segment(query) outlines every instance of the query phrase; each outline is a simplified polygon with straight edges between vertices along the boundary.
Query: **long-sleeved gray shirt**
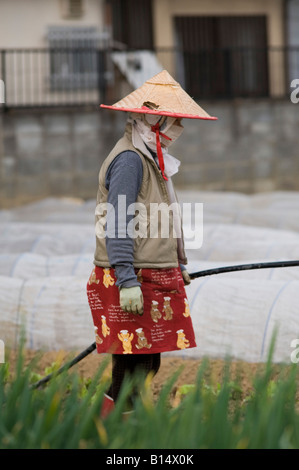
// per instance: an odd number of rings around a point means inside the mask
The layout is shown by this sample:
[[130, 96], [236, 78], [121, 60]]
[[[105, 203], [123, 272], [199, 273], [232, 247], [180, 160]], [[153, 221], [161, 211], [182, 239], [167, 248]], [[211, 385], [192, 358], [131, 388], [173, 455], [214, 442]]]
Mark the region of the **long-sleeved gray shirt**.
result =
[[[140, 286], [133, 265], [134, 256], [133, 258], [134, 240], [127, 234], [127, 225], [134, 215], [127, 215], [127, 210], [130, 204], [135, 204], [141, 186], [143, 175], [143, 167], [142, 162], [138, 154], [132, 151], [125, 151], [118, 155], [109, 166], [106, 175], [105, 185], [108, 191], [108, 198], [107, 202], [113, 205], [115, 209], [115, 237], [106, 237], [106, 247], [109, 260], [112, 267], [115, 268], [117, 280], [116, 284], [120, 287], [125, 287]], [[121, 205], [119, 205], [119, 196], [123, 196], [121, 199]], [[120, 208], [120, 217], [118, 217], [118, 212]], [[126, 211], [124, 215], [122, 211]]]

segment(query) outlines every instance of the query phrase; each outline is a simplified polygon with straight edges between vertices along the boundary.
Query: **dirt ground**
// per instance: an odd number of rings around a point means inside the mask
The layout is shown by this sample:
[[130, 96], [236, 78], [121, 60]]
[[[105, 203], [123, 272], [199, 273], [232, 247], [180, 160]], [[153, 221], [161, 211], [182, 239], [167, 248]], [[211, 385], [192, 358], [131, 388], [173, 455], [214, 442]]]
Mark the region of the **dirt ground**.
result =
[[[196, 359], [184, 359], [173, 356], [162, 356], [161, 366], [159, 371], [153, 380], [152, 384], [153, 396], [157, 397], [167, 379], [172, 377], [175, 372], [182, 368], [181, 372], [172, 390], [174, 395], [180, 385], [189, 384], [193, 384], [196, 380], [199, 369], [203, 361]], [[64, 351], [58, 351], [40, 352], [27, 350], [25, 353], [25, 364], [29, 364], [34, 359], [34, 365], [33, 370], [43, 376], [47, 375], [44, 368], [51, 366], [55, 361], [62, 365], [63, 364], [74, 358], [77, 352], [71, 353], [67, 353]], [[232, 361], [230, 365], [231, 380], [237, 380], [237, 382], [242, 388], [244, 397], [252, 391], [252, 380], [263, 366], [262, 364], [249, 363], [241, 361]], [[99, 355], [95, 352], [93, 352], [71, 368], [72, 371], [78, 372], [81, 377], [88, 378], [93, 377], [104, 359], [105, 361], [107, 356]], [[218, 359], [209, 359], [205, 375], [205, 379], [207, 384], [216, 386], [221, 383], [225, 368], [225, 361]], [[10, 362], [10, 370], [13, 371], [16, 357], [16, 352], [10, 351], [7, 362]], [[109, 360], [105, 375], [108, 376], [111, 374], [111, 366]]]

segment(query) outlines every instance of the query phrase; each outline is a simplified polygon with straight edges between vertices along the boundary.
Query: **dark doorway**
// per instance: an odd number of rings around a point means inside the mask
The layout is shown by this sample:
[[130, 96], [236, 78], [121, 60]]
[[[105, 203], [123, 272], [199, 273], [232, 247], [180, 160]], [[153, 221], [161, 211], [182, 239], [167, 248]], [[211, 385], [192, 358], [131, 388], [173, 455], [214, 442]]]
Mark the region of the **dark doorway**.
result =
[[152, 0], [108, 0], [107, 2], [110, 7], [111, 11], [113, 35], [114, 40], [126, 46], [130, 49], [153, 49], [152, 16]]
[[178, 72], [184, 79], [184, 85], [189, 94], [196, 98], [221, 98], [244, 97], [257, 97], [268, 96], [268, 77], [267, 26], [265, 16], [211, 16], [191, 17], [175, 17], [175, 25], [176, 46], [178, 50], [179, 67], [183, 67], [183, 74]]

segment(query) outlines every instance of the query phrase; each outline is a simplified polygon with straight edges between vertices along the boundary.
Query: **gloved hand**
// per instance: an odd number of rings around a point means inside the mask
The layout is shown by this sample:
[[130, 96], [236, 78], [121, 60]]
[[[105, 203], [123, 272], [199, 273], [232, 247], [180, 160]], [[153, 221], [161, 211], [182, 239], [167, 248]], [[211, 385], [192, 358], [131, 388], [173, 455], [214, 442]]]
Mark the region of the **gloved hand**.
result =
[[184, 282], [185, 285], [189, 285], [191, 283], [191, 279], [187, 271], [188, 270], [183, 270], [182, 273], [182, 275]]
[[124, 287], [120, 289], [120, 305], [123, 310], [130, 313], [141, 315], [143, 315], [143, 296], [141, 288], [138, 285], [133, 287], [125, 288]]

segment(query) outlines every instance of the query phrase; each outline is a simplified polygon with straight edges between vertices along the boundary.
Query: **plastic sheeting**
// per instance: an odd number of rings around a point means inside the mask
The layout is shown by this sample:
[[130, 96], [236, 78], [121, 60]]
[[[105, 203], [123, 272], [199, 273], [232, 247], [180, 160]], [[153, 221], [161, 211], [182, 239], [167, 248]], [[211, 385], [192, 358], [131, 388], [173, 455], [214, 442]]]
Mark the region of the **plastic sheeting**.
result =
[[[299, 335], [298, 303], [299, 299], [299, 281], [295, 280], [276, 281], [272, 280], [241, 279], [237, 277], [228, 279], [223, 274], [195, 280], [187, 289], [194, 325], [198, 340], [198, 350], [211, 357], [228, 355], [251, 362], [257, 362], [266, 360], [271, 340], [277, 328], [277, 335], [275, 351], [273, 359], [277, 362], [282, 361], [290, 362], [291, 342]], [[185, 351], [185, 355], [192, 356], [192, 351]]]
[[[85, 349], [94, 339], [92, 322], [86, 295], [86, 283], [91, 270], [95, 243], [94, 225], [94, 201], [85, 202], [75, 199], [55, 199], [51, 198], [11, 210], [0, 211], [0, 338], [7, 344], [15, 346], [18, 342], [22, 325], [26, 330], [27, 346], [33, 349]], [[187, 289], [198, 347], [174, 353], [183, 357], [225, 357], [228, 353], [231, 357], [252, 361], [265, 361], [273, 333], [278, 327], [274, 361], [290, 361], [291, 341], [299, 337], [299, 268], [274, 268], [221, 274], [195, 279]], [[299, 193], [271, 193], [249, 196], [241, 194], [225, 193], [179, 192], [181, 202], [203, 202], [204, 217], [203, 244], [199, 250], [188, 250], [189, 272], [234, 264], [299, 259]]]
[[0, 309], [1, 315], [0, 319], [1, 331], [0, 335], [6, 344], [15, 347], [18, 343], [21, 334], [25, 330], [26, 338], [26, 347], [35, 350], [54, 350], [63, 349], [68, 350], [85, 349], [90, 343], [94, 341], [93, 328], [86, 297], [86, 279], [74, 276], [64, 276], [62, 277], [34, 278], [26, 280], [22, 280], [18, 278], [0, 277]]

